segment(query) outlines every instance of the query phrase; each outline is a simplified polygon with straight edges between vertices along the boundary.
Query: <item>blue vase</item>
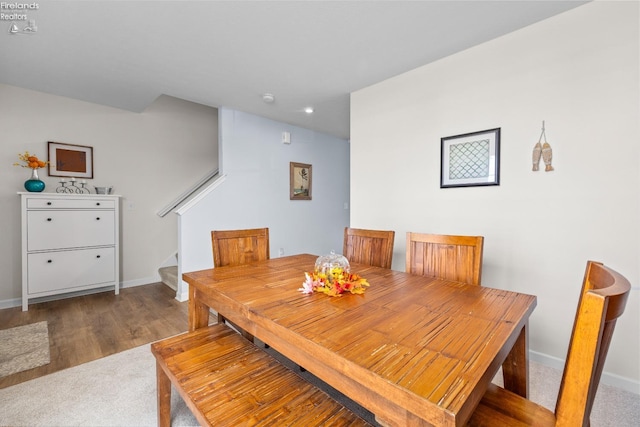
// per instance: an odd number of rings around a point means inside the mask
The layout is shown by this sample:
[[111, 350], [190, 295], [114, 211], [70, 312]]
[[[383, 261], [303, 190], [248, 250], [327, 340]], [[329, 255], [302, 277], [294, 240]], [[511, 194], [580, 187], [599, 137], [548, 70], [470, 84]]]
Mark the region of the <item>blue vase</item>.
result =
[[41, 180], [40, 180], [38, 176], [37, 169], [32, 169], [32, 174], [30, 178], [24, 184], [25, 189], [29, 192], [42, 192], [45, 187], [45, 183]]

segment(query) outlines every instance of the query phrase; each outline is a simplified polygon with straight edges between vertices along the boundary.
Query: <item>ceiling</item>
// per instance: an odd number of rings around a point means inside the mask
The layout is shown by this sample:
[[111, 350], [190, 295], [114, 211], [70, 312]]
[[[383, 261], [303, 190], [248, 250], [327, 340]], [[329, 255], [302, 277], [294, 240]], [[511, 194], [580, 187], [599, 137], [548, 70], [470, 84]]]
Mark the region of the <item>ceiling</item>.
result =
[[[132, 111], [141, 112], [162, 94], [216, 107], [222, 106], [349, 139], [349, 93], [363, 88], [581, 5], [582, 1], [528, 1], [516, 0], [488, 1], [232, 1], [44, 1], [37, 2], [38, 10], [6, 10], [0, 12], [26, 14], [28, 19], [15, 21], [21, 31], [10, 35], [10, 21], [1, 20], [0, 47], [0, 82], [11, 85]], [[29, 33], [22, 31], [30, 19], [34, 20], [38, 31]], [[268, 105], [262, 98], [263, 93], [273, 93], [276, 101]], [[302, 112], [307, 105], [315, 108], [313, 115]], [[26, 0], [17, 4], [34, 4]]]

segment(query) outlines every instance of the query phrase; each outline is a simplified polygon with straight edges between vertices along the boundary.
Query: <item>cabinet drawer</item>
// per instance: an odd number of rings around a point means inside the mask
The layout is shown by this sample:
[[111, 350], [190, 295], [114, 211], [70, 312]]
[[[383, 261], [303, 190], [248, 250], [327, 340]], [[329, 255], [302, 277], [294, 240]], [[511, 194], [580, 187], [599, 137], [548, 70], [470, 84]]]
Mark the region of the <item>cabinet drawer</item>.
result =
[[75, 248], [90, 246], [101, 246], [114, 245], [116, 240], [115, 231], [115, 210], [68, 211], [27, 211], [27, 251], [33, 251], [54, 249]]
[[71, 291], [77, 288], [105, 283], [105, 286], [115, 283], [115, 247], [105, 248], [28, 254], [28, 291], [29, 295], [43, 294], [63, 290]]
[[68, 198], [29, 198], [26, 203], [27, 209], [115, 209], [115, 200], [103, 199], [95, 199], [87, 200], [78, 198], [76, 199], [70, 197]]

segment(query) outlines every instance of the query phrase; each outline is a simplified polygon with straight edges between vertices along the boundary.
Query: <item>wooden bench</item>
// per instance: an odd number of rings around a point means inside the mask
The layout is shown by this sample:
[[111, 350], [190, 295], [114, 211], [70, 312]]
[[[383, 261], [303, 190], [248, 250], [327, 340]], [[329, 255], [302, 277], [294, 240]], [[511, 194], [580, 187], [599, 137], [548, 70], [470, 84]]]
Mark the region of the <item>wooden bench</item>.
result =
[[201, 425], [230, 426], [254, 425], [301, 426], [366, 426], [371, 425], [352, 412], [327, 394], [286, 367], [266, 352], [224, 324], [216, 324], [173, 337], [151, 344], [151, 350], [157, 360], [158, 425], [163, 427], [171, 425], [171, 384], [175, 387], [197, 420]]

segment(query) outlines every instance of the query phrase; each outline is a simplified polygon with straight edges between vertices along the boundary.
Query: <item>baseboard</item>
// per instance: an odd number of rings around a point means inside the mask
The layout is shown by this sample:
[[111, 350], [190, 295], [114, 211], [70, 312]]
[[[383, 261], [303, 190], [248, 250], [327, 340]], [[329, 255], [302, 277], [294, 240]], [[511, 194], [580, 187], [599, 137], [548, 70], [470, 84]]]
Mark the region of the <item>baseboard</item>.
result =
[[[96, 288], [87, 290], [65, 293], [43, 297], [30, 299], [29, 303], [35, 303], [51, 301], [60, 299], [86, 295], [114, 290], [114, 286], [105, 286], [107, 287]], [[120, 284], [120, 289], [133, 287], [162, 282], [159, 275], [122, 282]], [[0, 309], [3, 309], [17, 307], [22, 305], [22, 298], [12, 298], [14, 299], [0, 300]]]
[[12, 308], [14, 307], [21, 306], [22, 302], [22, 298], [13, 298], [15, 299], [1, 300], [0, 301], [0, 309]]
[[[640, 395], [640, 382], [632, 379], [615, 374], [605, 372], [602, 373], [601, 384], [605, 384], [614, 387], [636, 394]], [[530, 360], [561, 371], [564, 369], [565, 361], [562, 359], [545, 354], [533, 351], [529, 351]]]
[[[114, 292], [114, 286], [106, 286], [108, 287], [95, 288], [86, 290], [71, 292], [64, 293], [48, 296], [33, 298], [29, 298], [29, 304], [39, 303], [81, 296], [105, 292], [109, 291]], [[22, 299], [16, 299], [0, 301], [0, 308], [10, 308], [22, 305]]]
[[143, 278], [121, 282], [121, 289], [124, 288], [135, 287], [149, 284], [162, 282], [159, 274], [155, 274], [157, 275], [150, 276]]
[[182, 281], [181, 286], [179, 284], [178, 289], [176, 293], [176, 299], [180, 302], [188, 301], [189, 297], [189, 286], [186, 282]]

